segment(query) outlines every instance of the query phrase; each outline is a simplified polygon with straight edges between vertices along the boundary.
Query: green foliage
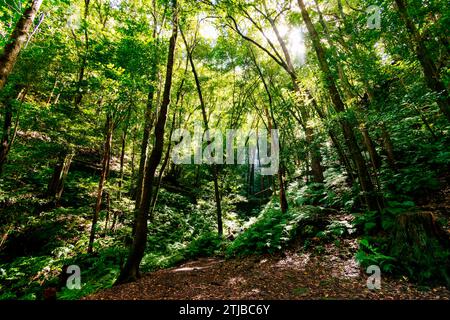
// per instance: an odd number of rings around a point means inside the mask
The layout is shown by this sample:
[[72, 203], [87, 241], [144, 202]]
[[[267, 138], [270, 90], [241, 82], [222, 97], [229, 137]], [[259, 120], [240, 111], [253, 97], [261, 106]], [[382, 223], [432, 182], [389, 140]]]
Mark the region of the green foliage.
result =
[[[391, 232], [397, 218], [401, 214], [407, 212], [412, 212], [416, 210], [415, 203], [409, 200], [406, 200], [402, 202], [394, 201], [386, 201], [386, 207], [381, 211], [382, 227], [386, 232]], [[364, 231], [364, 234], [370, 234], [376, 227], [376, 219], [380, 214], [376, 211], [368, 211], [361, 213], [354, 213], [355, 218], [353, 221], [354, 226], [359, 229]]]
[[0, 295], [0, 300], [9, 299], [36, 299], [42, 292], [42, 283], [47, 280], [50, 274], [55, 272], [61, 265], [50, 256], [38, 256], [34, 257], [21, 257], [15, 260], [12, 263], [0, 264], [0, 291], [2, 292]]
[[[448, 263], [448, 252], [419, 229], [418, 246], [411, 246], [407, 237], [394, 243], [399, 216], [417, 211], [416, 205], [427, 197], [433, 197], [448, 177], [450, 161], [450, 124], [436, 103], [445, 96], [427, 85], [412, 36], [391, 1], [373, 0], [383, 11], [382, 29], [368, 29], [364, 1], [306, 3], [329, 66], [330, 74], [325, 74], [306, 35], [302, 15], [289, 1], [270, 2], [232, 0], [205, 3], [188, 1], [178, 3], [179, 21], [193, 56], [211, 129], [254, 129], [275, 126], [279, 129], [281, 174], [285, 181], [297, 181], [287, 187], [288, 211], [283, 214], [275, 198], [269, 199], [279, 187], [276, 177], [261, 177], [258, 165], [216, 166], [221, 198], [225, 238], [236, 238], [231, 244], [216, 235], [216, 209], [212, 171], [208, 165], [166, 165], [155, 209], [149, 220], [147, 246], [141, 266], [144, 272], [173, 266], [187, 259], [224, 254], [230, 256], [278, 252], [299, 238], [306, 249], [317, 243], [313, 252], [324, 254], [326, 240], [338, 243], [357, 229], [361, 238], [357, 257], [363, 266], [376, 263], [386, 272], [401, 273], [419, 281], [448, 278], [439, 265]], [[147, 120], [155, 121], [160, 105], [171, 23], [168, 1], [125, 0], [116, 8], [107, 1], [91, 1], [88, 18], [83, 18], [84, 6], [90, 1], [46, 0], [32, 25], [36, 28], [23, 48], [5, 87], [0, 91], [0, 120], [5, 121], [7, 106], [12, 108], [13, 127], [9, 133], [0, 124], [0, 137], [18, 133], [0, 175], [0, 299], [41, 299], [44, 288], [57, 286], [58, 271], [66, 264], [79, 264], [82, 271], [82, 290], [63, 289], [57, 296], [62, 299], [75, 299], [112, 285], [131, 244], [140, 149]], [[439, 72], [434, 75], [447, 89], [450, 82], [447, 41], [449, 16], [448, 3], [442, 0], [420, 1], [410, 0], [408, 9], [429, 57]], [[169, 118], [175, 114], [174, 125], [166, 123], [164, 149], [169, 148], [169, 129], [190, 128], [204, 120], [199, 108], [197, 90], [186, 56], [186, 49], [179, 36], [174, 59]], [[85, 254], [99, 179], [107, 114], [114, 123], [110, 166], [101, 209], [93, 255]], [[44, 195], [61, 151], [68, 148], [76, 151], [58, 208]], [[355, 163], [355, 152], [361, 152], [383, 208], [381, 230], [376, 230], [379, 213], [366, 211]], [[0, 1], [0, 49], [6, 45], [28, 1]], [[325, 179], [322, 183], [312, 183], [311, 160], [313, 153], [320, 157]], [[371, 165], [366, 138], [359, 129], [365, 126], [382, 163], [380, 168]], [[278, 26], [291, 57], [289, 72], [271, 23]], [[337, 211], [355, 214], [354, 225], [333, 219]], [[352, 147], [342, 129], [344, 119], [352, 126], [356, 145]], [[107, 214], [117, 218], [114, 230], [105, 230]], [[331, 103], [340, 98], [344, 112], [337, 112]], [[338, 96], [328, 90], [331, 79], [335, 82]], [[339, 15], [339, 25], [327, 18]], [[388, 138], [392, 141], [392, 155], [388, 151]], [[125, 156], [119, 170], [122, 145]], [[156, 111], [145, 120], [146, 110]], [[445, 215], [439, 219], [443, 225], [448, 222]], [[302, 296], [303, 287], [293, 291]], [[154, 145], [153, 130], [149, 142]]]
[[217, 255], [215, 254], [220, 253], [223, 248], [222, 244], [224, 240], [220, 238], [217, 233], [209, 232], [201, 235], [193, 239], [187, 247], [185, 251], [185, 257], [189, 259], [200, 257], [207, 257]]
[[356, 258], [362, 267], [366, 268], [371, 265], [376, 265], [380, 267], [382, 271], [387, 272], [392, 272], [394, 268], [395, 264], [394, 263], [396, 259], [395, 258], [381, 253], [381, 249], [371, 244], [369, 238], [364, 238], [359, 241], [359, 249], [356, 254]]
[[390, 173], [385, 176], [387, 186], [389, 190], [386, 194], [387, 197], [395, 197], [399, 195], [405, 195], [416, 196], [425, 192], [429, 192], [437, 190], [439, 188], [439, 184], [436, 173], [429, 169], [425, 168], [422, 166], [412, 166], [400, 170], [398, 173]]
[[362, 266], [377, 265], [381, 267], [383, 271], [396, 275], [405, 275], [410, 279], [422, 283], [441, 283], [450, 284], [449, 271], [450, 251], [443, 245], [430, 228], [435, 228], [424, 224], [422, 220], [415, 220], [407, 226], [402, 223], [406, 217], [420, 217], [420, 213], [415, 213], [415, 204], [411, 201], [390, 201], [382, 214], [382, 221], [383, 233], [376, 236], [366, 236], [372, 234], [375, 227], [375, 213], [367, 212], [356, 217], [354, 221], [357, 227], [363, 226], [365, 235], [359, 242], [359, 249], [356, 254], [356, 258]]
[[64, 265], [78, 265], [81, 270], [81, 289], [68, 289], [65, 285], [58, 294], [58, 299], [68, 300], [78, 299], [84, 296], [95, 292], [101, 289], [108, 288], [112, 286], [120, 271], [120, 264], [123, 262], [127, 252], [123, 247], [111, 246], [100, 249], [95, 256], [83, 254], [70, 259], [64, 260]]
[[314, 236], [314, 228], [306, 228], [302, 230], [298, 227], [305, 221], [309, 221], [315, 217], [317, 213], [317, 209], [309, 206], [291, 207], [286, 213], [282, 213], [277, 204], [272, 201], [266, 206], [253, 224], [252, 224], [229, 245], [227, 252], [227, 256], [239, 255], [237, 256], [266, 253], [273, 253], [278, 251], [285, 247], [297, 236], [300, 230], [306, 236]]
[[329, 236], [339, 242], [339, 238], [346, 235], [350, 235], [354, 233], [356, 231], [353, 225], [346, 221], [331, 221], [331, 223], [327, 225], [325, 231], [323, 232], [324, 236]]
[[296, 205], [319, 205], [326, 208], [335, 208], [344, 209], [350, 212], [353, 209], [355, 200], [355, 191], [350, 188], [346, 185], [346, 175], [342, 172], [334, 168], [330, 168], [325, 171], [325, 183], [308, 183], [302, 186], [297, 183], [291, 185], [288, 191], [289, 196], [293, 197]]
[[[0, 265], [0, 286], [3, 292], [0, 299], [42, 299], [45, 288], [53, 287], [62, 290], [57, 297], [61, 299], [77, 299], [101, 288], [105, 288], [112, 285], [120, 269], [120, 264], [123, 260], [126, 253], [125, 247], [119, 246], [109, 237], [96, 246], [97, 252], [95, 256], [87, 255], [85, 251], [87, 247], [88, 238], [86, 233], [73, 242], [73, 244], [67, 243], [62, 246], [58, 239], [47, 238], [48, 243], [45, 250], [41, 250], [42, 255], [18, 257], [11, 262]], [[81, 278], [82, 286], [81, 290], [70, 290], [58, 281], [64, 265], [78, 265], [81, 270]], [[64, 226], [60, 225], [59, 229], [64, 230]], [[67, 233], [62, 237], [69, 238]], [[54, 248], [49, 252], [50, 248]]]
[[222, 250], [222, 241], [214, 230], [214, 208], [212, 203], [203, 203], [196, 205], [192, 205], [185, 196], [168, 192], [163, 189], [160, 192], [158, 204], [154, 216], [154, 221], [150, 224], [147, 245], [147, 251], [141, 264], [142, 271], [152, 271], [157, 269], [171, 267], [187, 259], [193, 259], [197, 257], [219, 254]]
[[320, 203], [325, 197], [327, 195], [327, 191], [325, 189], [323, 184], [319, 183], [311, 183], [306, 185], [298, 191], [299, 195], [295, 200], [296, 205], [316, 205]]

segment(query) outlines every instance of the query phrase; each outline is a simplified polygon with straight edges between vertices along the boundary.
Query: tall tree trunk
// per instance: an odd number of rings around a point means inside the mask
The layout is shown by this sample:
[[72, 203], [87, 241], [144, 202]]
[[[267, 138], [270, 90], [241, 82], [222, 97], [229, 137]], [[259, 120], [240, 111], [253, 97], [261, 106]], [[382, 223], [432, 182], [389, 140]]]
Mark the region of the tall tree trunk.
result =
[[107, 177], [108, 170], [108, 166], [112, 141], [113, 129], [113, 120], [110, 114], [108, 113], [106, 123], [106, 133], [102, 163], [102, 170], [100, 176], [97, 192], [96, 202], [93, 215], [89, 241], [88, 248], [88, 253], [93, 253], [93, 246], [97, 229], [97, 224], [102, 201], [103, 192]]
[[108, 235], [107, 234], [109, 221], [110, 219], [110, 212], [111, 196], [109, 191], [107, 190], [105, 191], [106, 203], [106, 213], [104, 229], [104, 236]]
[[169, 161], [170, 157], [171, 145], [171, 141], [174, 128], [176, 119], [176, 114], [175, 110], [173, 116], [172, 120], [172, 124], [169, 135], [169, 144], [165, 153], [163, 162], [159, 171], [157, 179], [153, 198], [151, 203], [149, 216], [150, 220], [151, 222], [153, 218], [153, 213], [156, 206], [157, 201], [163, 175]]
[[280, 163], [280, 168], [278, 172], [279, 189], [280, 207], [282, 212], [285, 213], [286, 213], [288, 209], [288, 205], [285, 190], [285, 184], [283, 180], [283, 178], [281, 165]]
[[[268, 97], [270, 110], [265, 105], [264, 109], [265, 115], [268, 123], [268, 127], [271, 137], [272, 144], [274, 141], [274, 137], [272, 134], [272, 130], [273, 128], [272, 121], [275, 125], [275, 129], [277, 129], [275, 121], [273, 114], [273, 99], [268, 86], [263, 75], [261, 70], [258, 65], [252, 51], [252, 58], [261, 80], [265, 89], [265, 91]], [[279, 193], [280, 203], [281, 209], [283, 213], [287, 212], [288, 206], [283, 179], [282, 172], [282, 166], [280, 162], [277, 175], [279, 182]], [[287, 59], [289, 59], [289, 55], [287, 53]], [[296, 84], [294, 81], [294, 87]], [[277, 30], [276, 28], [273, 30]], [[275, 183], [272, 184], [275, 185]], [[275, 193], [275, 187], [274, 190]]]
[[[124, 160], [125, 156], [126, 140], [128, 127], [128, 123], [127, 125], [122, 132], [121, 140], [121, 144], [120, 165], [120, 174], [118, 188], [118, 201], [121, 201], [122, 198], [124, 174]], [[113, 216], [112, 218], [111, 231], [114, 231], [115, 229], [116, 224], [118, 216], [118, 211], [114, 210]], [[106, 224], [105, 226], [105, 231], [106, 229]], [[123, 212], [121, 212], [122, 216]], [[133, 174], [132, 177], [133, 179]]]
[[[263, 191], [264, 189], [264, 177], [261, 173], [259, 177], [260, 179], [260, 184], [259, 188], [258, 193]], [[257, 139], [257, 154], [260, 155], [260, 152], [259, 139]], [[260, 167], [262, 166], [261, 161], [261, 157], [258, 157], [258, 166]], [[258, 137], [258, 132], [257, 135]]]
[[[154, 122], [154, 117], [156, 114], [156, 110], [154, 110], [154, 106], [158, 104], [153, 102], [156, 88], [155, 85], [156, 80], [158, 71], [159, 59], [159, 55], [156, 53], [151, 62], [150, 73], [150, 81], [146, 107], [145, 114], [145, 120], [143, 136], [141, 147], [141, 152], [140, 156], [139, 169], [137, 178], [136, 195], [136, 207], [140, 207], [140, 203], [142, 198], [142, 192], [143, 182], [145, 178], [146, 165], [149, 151], [149, 142], [150, 136]], [[156, 35], [156, 24], [154, 28], [153, 34]]]
[[131, 131], [132, 140], [132, 144], [131, 148], [132, 150], [130, 167], [131, 165], [131, 180], [132, 182], [130, 184], [129, 193], [132, 199], [136, 199], [136, 190], [135, 186], [133, 182], [138, 180], [136, 178], [135, 180], [136, 174], [135, 164], [136, 154], [136, 130], [137, 132], [136, 126], [133, 126], [132, 133]]
[[[118, 198], [117, 196], [118, 201], [121, 201], [122, 197], [123, 188], [124, 174], [124, 163], [126, 147], [126, 142], [128, 127], [128, 123], [127, 125], [122, 132], [121, 141], [120, 166], [120, 175], [118, 189]], [[114, 210], [111, 227], [110, 230], [114, 232], [115, 230], [119, 212], [116, 210]], [[133, 170], [134, 160], [134, 143], [133, 141], [132, 150], [132, 156], [131, 167]], [[132, 180], [133, 178], [133, 173], [132, 171], [131, 178]], [[120, 215], [123, 215], [123, 212], [120, 212]]]
[[437, 102], [441, 111], [450, 122], [450, 97], [448, 91], [440, 78], [439, 72], [429, 53], [424, 41], [421, 37], [419, 32], [416, 27], [408, 12], [406, 0], [395, 0], [401, 18], [404, 22], [408, 31], [410, 40], [419, 61], [422, 67], [427, 85], [429, 89], [439, 94]]
[[152, 68], [152, 78], [147, 100], [147, 105], [145, 113], [145, 120], [143, 136], [141, 147], [138, 176], [137, 176], [136, 199], [136, 206], [139, 207], [142, 199], [142, 194], [143, 182], [145, 178], [146, 165], [149, 151], [149, 141], [154, 121], [154, 116], [156, 112], [153, 108], [154, 104], [153, 104], [155, 89], [155, 87], [153, 83], [156, 79], [156, 68]]
[[8, 43], [5, 47], [1, 56], [0, 57], [0, 90], [2, 90], [9, 76], [13, 69], [18, 57], [21, 50], [24, 44], [27, 40], [30, 29], [33, 24], [34, 19], [43, 1], [44, 0], [33, 0], [23, 14], [19, 20], [12, 34]]
[[[381, 158], [376, 150], [375, 145], [370, 135], [366, 123], [365, 109], [359, 108], [359, 113], [363, 119], [358, 119], [359, 124], [359, 128], [363, 137], [363, 142], [369, 154], [373, 168], [374, 168], [375, 172], [380, 168], [381, 164]], [[351, 99], [359, 97], [356, 91], [350, 83], [342, 65], [343, 64], [337, 63], [336, 65], [338, 72], [338, 76], [344, 92], [347, 97]], [[321, 11], [317, 1], [315, 0], [315, 5], [316, 9], [319, 14], [319, 21], [323, 29], [323, 32], [327, 40], [332, 46], [337, 44], [332, 38], [329, 30]], [[357, 49], [353, 46], [354, 53], [358, 55]], [[363, 75], [363, 82], [368, 84], [366, 79]], [[340, 43], [345, 45], [345, 47], [349, 47], [344, 43], [344, 39]]]
[[251, 164], [249, 170], [250, 168], [248, 183], [248, 193], [249, 195], [253, 195], [254, 193], [254, 185], [255, 177], [254, 179], [255, 173], [255, 165], [253, 164]]
[[314, 183], [323, 183], [324, 181], [323, 168], [321, 164], [322, 158], [320, 152], [320, 148], [316, 144], [314, 140], [314, 132], [312, 128], [306, 123], [306, 128], [305, 135], [306, 141], [309, 147], [309, 151], [311, 162], [311, 170]]
[[[340, 120], [347, 146], [354, 161], [358, 174], [359, 181], [361, 189], [364, 193], [364, 198], [369, 210], [379, 211], [380, 209], [375, 190], [370, 177], [369, 172], [353, 131], [351, 123], [347, 119], [343, 118]], [[320, 40], [319, 36], [311, 20], [308, 12], [304, 4], [303, 0], [298, 0], [299, 7], [300, 7], [303, 19], [305, 23], [318, 59], [321, 70], [325, 78], [325, 83], [331, 97], [332, 102], [337, 112], [342, 113], [346, 111], [344, 103], [342, 100], [333, 77], [327, 60], [326, 59], [325, 52]], [[381, 223], [380, 219], [377, 220], [379, 226]]]
[[173, 12], [172, 23], [172, 33], [169, 44], [167, 64], [163, 97], [160, 110], [155, 128], [155, 145], [148, 160], [142, 192], [142, 199], [139, 208], [136, 208], [137, 213], [135, 217], [135, 231], [132, 244], [128, 258], [115, 284], [124, 283], [134, 281], [140, 276], [139, 271], [139, 266], [145, 251], [147, 240], [147, 224], [149, 211], [153, 194], [153, 186], [156, 170], [161, 160], [164, 146], [164, 134], [168, 108], [170, 101], [170, 95], [172, 84], [174, 61], [174, 57], [176, 44], [178, 27], [178, 10], [176, 0], [172, 0], [172, 8]]
[[[142, 191], [145, 175], [149, 151], [149, 141], [152, 129], [157, 113], [157, 107], [159, 103], [159, 98], [154, 102], [155, 97], [156, 85], [158, 74], [158, 68], [160, 60], [159, 51], [159, 39], [157, 31], [157, 18], [155, 14], [153, 17], [153, 25], [152, 38], [157, 41], [154, 48], [155, 52], [151, 60], [148, 92], [147, 101], [144, 117], [144, 124], [143, 139], [142, 139], [140, 156], [138, 173], [136, 183], [135, 200], [136, 208], [139, 208], [142, 198]], [[152, 1], [153, 10], [156, 10], [156, 2]], [[158, 89], [158, 95], [161, 93]], [[134, 230], [135, 226], [133, 226], [133, 234]]]
[[[169, 144], [166, 150], [165, 156], [158, 175], [157, 179], [153, 198], [151, 203], [149, 215], [150, 221], [154, 220], [153, 219], [153, 213], [155, 209], [162, 180], [163, 175], [168, 163], [169, 163], [171, 149], [172, 147], [172, 138], [173, 132], [175, 128], [176, 122], [176, 110], [174, 110], [170, 129], [169, 138]], [[177, 91], [176, 96], [175, 108], [177, 107], [182, 96], [182, 92], [185, 81], [185, 77], [187, 72], [188, 64], [188, 58], [187, 60], [183, 78]], [[181, 116], [182, 112], [180, 109], [179, 119], [180, 117], [180, 126], [181, 124]]]
[[76, 88], [74, 103], [75, 109], [79, 106], [82, 100], [83, 96], [83, 90], [82, 90], [84, 78], [85, 78], [85, 73], [87, 65], [89, 52], [90, 48], [89, 38], [88, 25], [89, 10], [90, 0], [84, 0], [85, 5], [84, 8], [83, 24], [84, 36], [84, 52], [82, 58], [81, 56], [81, 61]]
[[[206, 107], [203, 96], [199, 79], [195, 66], [194, 61], [192, 55], [193, 48], [189, 48], [188, 44], [181, 29], [180, 28], [180, 32], [187, 50], [190, 63], [193, 74], [200, 103], [202, 113], [204, 128], [205, 132], [209, 130], [208, 118], [207, 117]], [[223, 232], [221, 200], [219, 185], [218, 180], [218, 169], [216, 164], [212, 164], [212, 171], [214, 187], [214, 192], [216, 205], [217, 223], [218, 232], [219, 236], [222, 236]], [[208, 143], [209, 141], [209, 137], [207, 137]]]
[[[320, 150], [314, 141], [314, 131], [312, 127], [308, 124], [310, 117], [308, 113], [304, 107], [298, 107], [301, 115], [305, 130], [305, 138], [307, 143], [309, 147], [309, 155], [311, 163], [311, 169], [313, 177], [313, 181], [317, 183], [323, 183], [324, 179], [323, 173], [323, 169], [321, 163], [322, 158], [320, 154]], [[301, 95], [302, 92], [297, 82], [297, 78], [290, 54], [284, 40], [281, 36], [279, 32], [278, 28], [272, 18], [268, 17], [269, 22], [273, 30], [282, 49], [284, 55], [287, 68], [286, 72], [287, 71], [291, 78], [294, 88], [297, 93]]]

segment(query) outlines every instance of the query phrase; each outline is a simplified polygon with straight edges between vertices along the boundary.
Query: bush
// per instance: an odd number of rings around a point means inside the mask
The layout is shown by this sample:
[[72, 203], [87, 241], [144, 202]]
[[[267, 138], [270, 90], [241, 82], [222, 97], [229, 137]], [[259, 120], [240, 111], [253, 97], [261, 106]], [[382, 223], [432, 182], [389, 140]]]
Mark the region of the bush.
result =
[[223, 239], [216, 233], [211, 232], [207, 232], [199, 236], [190, 243], [187, 247], [185, 253], [185, 257], [188, 258], [205, 257], [212, 256], [220, 252], [222, 248]]
[[[288, 211], [284, 213], [272, 202], [267, 205], [260, 215], [252, 225], [234, 240], [234, 241], [227, 249], [227, 256], [231, 256], [238, 255], [238, 256], [255, 254], [272, 253], [280, 250], [287, 245], [297, 236], [301, 233], [305, 236], [314, 236], [317, 232], [316, 227], [321, 218], [320, 213], [320, 208], [309, 206], [297, 206], [291, 205]], [[306, 228], [307, 225], [314, 227]]]
[[356, 255], [356, 259], [362, 267], [366, 268], [371, 265], [375, 265], [379, 266], [381, 270], [385, 272], [389, 272], [393, 271], [394, 267], [395, 258], [381, 253], [383, 247], [385, 247], [386, 243], [380, 242], [380, 239], [375, 239], [366, 237], [359, 240], [359, 249]]
[[450, 287], [450, 250], [448, 249], [450, 242], [447, 235], [441, 232], [432, 215], [428, 213], [405, 212], [397, 207], [397, 211], [390, 208], [396, 214], [390, 217], [390, 223], [382, 223], [386, 231], [375, 237], [365, 237], [360, 240], [359, 247], [356, 257], [362, 266], [377, 265], [384, 271], [396, 275], [405, 275], [409, 278], [419, 283], [429, 284], [432, 283], [442, 283]]

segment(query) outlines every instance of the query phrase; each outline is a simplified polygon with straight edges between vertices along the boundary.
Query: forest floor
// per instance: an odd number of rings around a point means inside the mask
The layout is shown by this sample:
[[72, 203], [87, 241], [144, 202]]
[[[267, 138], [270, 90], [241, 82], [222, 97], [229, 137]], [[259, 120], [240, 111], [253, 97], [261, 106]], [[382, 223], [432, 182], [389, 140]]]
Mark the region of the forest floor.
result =
[[[317, 247], [307, 250], [295, 245], [283, 253], [273, 255], [253, 256], [226, 260], [218, 258], [205, 258], [185, 263], [176, 267], [146, 274], [136, 282], [117, 286], [83, 298], [86, 299], [111, 300], [115, 299], [136, 300], [169, 299], [181, 300], [226, 299], [238, 300], [243, 299], [380, 299], [450, 299], [450, 291], [444, 287], [431, 288], [419, 286], [408, 281], [405, 277], [397, 278], [381, 275], [381, 290], [371, 290], [367, 288], [367, 279], [369, 275], [358, 265], [354, 257], [358, 246], [356, 238], [348, 238], [320, 246], [320, 252]], [[420, 207], [422, 211], [433, 211], [438, 217], [450, 213], [450, 189], [446, 188], [428, 202]]]
[[183, 300], [229, 299], [233, 300], [307, 299], [444, 299], [450, 299], [450, 291], [443, 287], [429, 288], [422, 288], [410, 283], [405, 278], [397, 279], [381, 276], [381, 290], [368, 290], [367, 285], [367, 276], [353, 258], [357, 244], [356, 240], [346, 240], [338, 247], [333, 244], [326, 245], [323, 253], [317, 254], [295, 252], [293, 249], [282, 254], [248, 257], [240, 259], [224, 260], [216, 258], [206, 258], [188, 262], [177, 267], [146, 274], [136, 282], [117, 286], [86, 297], [84, 299], [109, 300], [119, 299], [128, 300], [178, 299]]

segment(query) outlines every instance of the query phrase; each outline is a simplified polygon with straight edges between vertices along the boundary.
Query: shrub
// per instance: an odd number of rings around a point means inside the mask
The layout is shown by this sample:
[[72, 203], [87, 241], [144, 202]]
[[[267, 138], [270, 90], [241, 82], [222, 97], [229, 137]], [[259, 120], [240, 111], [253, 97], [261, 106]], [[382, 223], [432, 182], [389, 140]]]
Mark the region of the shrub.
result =
[[185, 253], [185, 258], [205, 257], [212, 256], [220, 252], [222, 248], [223, 238], [219, 237], [217, 233], [212, 232], [208, 232], [199, 236], [192, 241], [187, 247]]
[[[320, 208], [309, 206], [296, 206], [292, 205], [286, 213], [282, 213], [280, 209], [272, 202], [267, 205], [260, 215], [252, 225], [234, 240], [234, 242], [227, 248], [227, 256], [256, 254], [267, 253], [272, 253], [280, 250], [291, 242], [295, 237], [301, 233], [306, 236], [314, 236], [317, 231], [315, 228], [320, 218]], [[313, 226], [313, 228], [302, 228], [308, 225]]]

